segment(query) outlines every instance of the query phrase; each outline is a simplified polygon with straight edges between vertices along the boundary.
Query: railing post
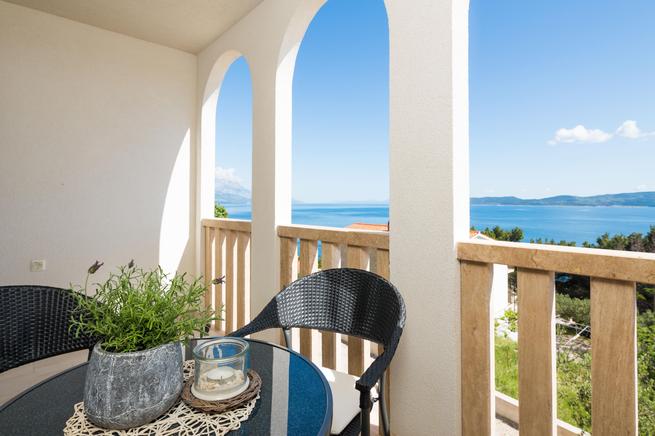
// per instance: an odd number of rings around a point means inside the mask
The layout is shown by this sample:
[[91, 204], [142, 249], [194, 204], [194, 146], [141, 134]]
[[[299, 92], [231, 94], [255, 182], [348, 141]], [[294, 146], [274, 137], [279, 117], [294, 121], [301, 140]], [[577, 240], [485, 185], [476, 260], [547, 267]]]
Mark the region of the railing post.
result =
[[634, 282], [629, 282], [592, 278], [591, 283], [592, 378], [592, 435], [597, 436], [606, 436], [621, 435], [632, 436], [638, 434], [637, 413], [637, 364], [636, 327], [636, 286]]
[[[322, 366], [332, 369], [336, 369], [337, 339], [337, 334], [330, 332], [321, 332], [322, 341]], [[335, 244], [323, 242], [322, 245], [322, 269], [324, 270], [339, 267], [340, 263], [339, 247]]]
[[212, 258], [212, 246], [214, 234], [214, 229], [210, 227], [204, 227], [204, 269], [203, 273], [206, 290], [204, 300], [205, 307], [212, 307], [212, 265], [213, 267]]
[[[363, 373], [364, 367], [364, 344], [362, 339], [350, 336], [348, 339], [348, 373], [354, 375], [359, 376]], [[348, 246], [347, 251], [347, 259], [346, 263], [349, 268], [368, 269], [368, 253], [364, 248], [357, 246]]]
[[[317, 269], [318, 263], [318, 257], [317, 253], [318, 241], [301, 239], [300, 246], [299, 278], [309, 275]], [[312, 329], [300, 329], [300, 352], [311, 360], [312, 354]]]
[[225, 289], [226, 295], [225, 302], [225, 333], [228, 334], [235, 330], [235, 297], [236, 271], [235, 253], [236, 243], [236, 232], [232, 230], [228, 230], [226, 237], [226, 251], [225, 249], [226, 257]]
[[555, 288], [553, 272], [522, 269], [518, 269], [518, 352], [519, 388], [519, 416], [521, 433], [529, 435], [543, 435], [554, 436], [556, 432], [556, 408], [555, 319]]
[[494, 349], [494, 337], [493, 320], [491, 308], [491, 294], [493, 278], [493, 264], [462, 261], [460, 265], [461, 277], [461, 358], [462, 366], [461, 371], [462, 407], [462, 436], [489, 436], [494, 434], [495, 414]]
[[[215, 236], [214, 255], [214, 269], [215, 279], [224, 276], [224, 270], [223, 262], [224, 258], [225, 236], [225, 232], [216, 227], [215, 231], [216, 237]], [[225, 314], [224, 300], [223, 296], [225, 284], [217, 284], [215, 287], [215, 296], [214, 300], [216, 315], [224, 318]], [[215, 329], [224, 331], [223, 322], [219, 321], [215, 325]], [[250, 272], [248, 269], [248, 275]]]
[[[280, 255], [280, 280], [279, 289], [281, 290], [296, 279], [298, 267], [297, 246], [297, 239], [293, 238], [281, 237], [279, 239]], [[281, 332], [279, 342], [281, 344], [286, 344], [286, 338]], [[288, 344], [290, 348], [292, 343], [289, 340]]]

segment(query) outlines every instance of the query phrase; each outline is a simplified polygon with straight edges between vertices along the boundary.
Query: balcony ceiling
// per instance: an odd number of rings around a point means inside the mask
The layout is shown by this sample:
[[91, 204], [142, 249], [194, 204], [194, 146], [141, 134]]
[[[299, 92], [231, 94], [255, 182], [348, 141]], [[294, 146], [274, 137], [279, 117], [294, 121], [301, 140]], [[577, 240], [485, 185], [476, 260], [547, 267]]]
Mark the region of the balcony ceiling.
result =
[[133, 37], [193, 53], [199, 52], [259, 4], [263, 0], [6, 0], [6, 1]]

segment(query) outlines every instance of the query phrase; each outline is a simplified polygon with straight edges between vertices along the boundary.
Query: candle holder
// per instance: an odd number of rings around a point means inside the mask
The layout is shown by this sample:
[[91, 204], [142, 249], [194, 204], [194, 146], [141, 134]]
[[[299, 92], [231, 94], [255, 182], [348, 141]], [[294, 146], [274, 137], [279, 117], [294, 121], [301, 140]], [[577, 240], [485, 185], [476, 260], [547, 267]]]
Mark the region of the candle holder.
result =
[[245, 391], [249, 385], [249, 379], [247, 375], [249, 367], [249, 343], [242, 339], [225, 337], [204, 342], [197, 345], [193, 350], [195, 365], [194, 382], [190, 390], [196, 398], [208, 401], [218, 401], [231, 398]]

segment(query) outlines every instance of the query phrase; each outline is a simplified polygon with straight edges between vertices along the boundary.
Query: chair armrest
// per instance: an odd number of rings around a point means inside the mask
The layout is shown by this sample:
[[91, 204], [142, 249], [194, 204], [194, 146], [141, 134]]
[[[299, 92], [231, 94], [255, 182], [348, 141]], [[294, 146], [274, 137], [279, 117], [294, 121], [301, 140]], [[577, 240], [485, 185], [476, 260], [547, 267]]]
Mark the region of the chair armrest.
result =
[[242, 337], [265, 330], [272, 328], [280, 328], [284, 327], [280, 324], [276, 298], [275, 296], [250, 323], [225, 336]]
[[362, 375], [356, 383], [356, 387], [360, 392], [365, 391], [370, 391], [382, 376], [389, 366], [397, 348], [403, 328], [397, 327], [394, 333], [391, 341], [388, 347], [385, 347], [383, 353], [379, 355]]
[[375, 385], [389, 366], [392, 356], [385, 351], [374, 360], [373, 362], [357, 381], [356, 384], [356, 388], [360, 391], [370, 391]]
[[226, 335], [226, 336], [231, 337], [244, 337], [253, 333], [255, 333], [259, 331], [253, 324], [248, 324], [239, 329], [232, 332]]

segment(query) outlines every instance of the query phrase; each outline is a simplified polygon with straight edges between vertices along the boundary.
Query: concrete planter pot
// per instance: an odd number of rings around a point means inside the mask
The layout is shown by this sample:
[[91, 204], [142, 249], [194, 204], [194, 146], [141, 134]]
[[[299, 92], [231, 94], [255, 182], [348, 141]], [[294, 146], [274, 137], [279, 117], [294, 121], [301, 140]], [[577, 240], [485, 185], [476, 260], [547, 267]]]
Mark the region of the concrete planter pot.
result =
[[171, 343], [143, 351], [123, 353], [113, 353], [102, 350], [100, 343], [94, 347], [88, 367], [84, 391], [84, 406], [88, 419], [95, 425], [110, 429], [127, 429], [151, 422], [166, 412], [177, 401], [183, 386], [183, 353], [180, 343]]

